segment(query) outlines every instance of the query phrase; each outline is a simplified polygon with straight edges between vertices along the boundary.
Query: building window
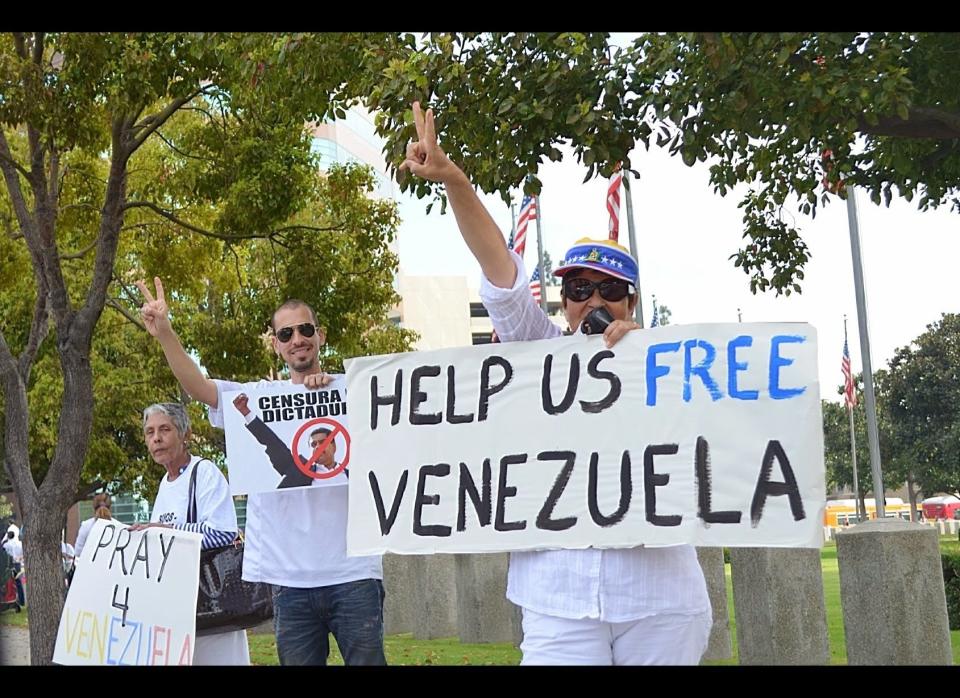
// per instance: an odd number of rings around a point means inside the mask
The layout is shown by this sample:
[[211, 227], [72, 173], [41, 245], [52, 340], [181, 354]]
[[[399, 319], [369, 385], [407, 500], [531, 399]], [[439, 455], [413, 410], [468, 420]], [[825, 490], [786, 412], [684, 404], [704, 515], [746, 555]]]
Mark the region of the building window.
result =
[[470, 317], [489, 317], [489, 313], [482, 303], [470, 303]]
[[492, 335], [488, 331], [483, 333], [472, 333], [472, 345], [478, 345], [487, 344], [491, 343]]
[[342, 162], [337, 144], [334, 142], [325, 138], [313, 137], [311, 147], [311, 152], [318, 155], [320, 159], [319, 167], [323, 170], [328, 170], [333, 164]]

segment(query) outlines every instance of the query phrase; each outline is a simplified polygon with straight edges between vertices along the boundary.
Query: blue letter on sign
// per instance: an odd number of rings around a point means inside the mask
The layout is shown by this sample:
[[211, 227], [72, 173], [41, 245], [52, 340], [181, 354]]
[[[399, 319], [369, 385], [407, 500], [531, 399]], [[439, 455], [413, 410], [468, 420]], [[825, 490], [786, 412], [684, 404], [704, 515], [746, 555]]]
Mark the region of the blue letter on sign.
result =
[[666, 352], [675, 352], [679, 350], [680, 346], [680, 342], [674, 342], [670, 343], [663, 343], [652, 345], [648, 347], [646, 378], [647, 388], [647, 395], [646, 404], [653, 407], [656, 403], [656, 378], [667, 375], [670, 371], [669, 367], [663, 366], [659, 366], [656, 362], [656, 354]]
[[788, 399], [799, 395], [806, 391], [806, 387], [796, 388], [779, 388], [779, 372], [781, 367], [791, 365], [795, 360], [779, 356], [780, 345], [786, 343], [801, 343], [805, 341], [805, 336], [776, 335], [772, 338], [771, 345], [769, 383], [769, 391], [772, 399]]
[[737, 380], [737, 374], [738, 372], [747, 370], [748, 366], [747, 362], [741, 363], [737, 362], [736, 352], [737, 348], [742, 346], [749, 347], [752, 345], [752, 337], [745, 335], [741, 335], [731, 340], [728, 344], [728, 392], [731, 397], [743, 400], [758, 400], [759, 391], [755, 390], [746, 390], [742, 391], [738, 389]]

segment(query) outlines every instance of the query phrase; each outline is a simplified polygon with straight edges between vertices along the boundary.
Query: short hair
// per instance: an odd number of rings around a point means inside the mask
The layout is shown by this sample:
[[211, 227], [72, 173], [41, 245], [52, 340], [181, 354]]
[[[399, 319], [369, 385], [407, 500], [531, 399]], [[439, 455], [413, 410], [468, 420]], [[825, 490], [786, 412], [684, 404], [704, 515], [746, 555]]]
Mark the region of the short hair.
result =
[[13, 531], [7, 531], [6, 536], [9, 539], [13, 539], [15, 535]]
[[169, 417], [178, 433], [182, 438], [190, 430], [191, 424], [189, 416], [184, 406], [179, 403], [154, 403], [143, 410], [143, 426], [145, 429], [147, 420], [151, 415], [159, 413]]
[[322, 434], [325, 436], [330, 434], [332, 430], [325, 428], [322, 427], [315, 429], [308, 435], [312, 438], [315, 434]]
[[276, 329], [274, 321], [276, 314], [282, 310], [306, 307], [309, 312], [314, 325], [318, 324], [317, 316], [313, 308], [307, 302], [295, 298], [293, 298], [286, 301], [276, 308], [271, 315], [270, 324], [271, 330], [275, 331]]

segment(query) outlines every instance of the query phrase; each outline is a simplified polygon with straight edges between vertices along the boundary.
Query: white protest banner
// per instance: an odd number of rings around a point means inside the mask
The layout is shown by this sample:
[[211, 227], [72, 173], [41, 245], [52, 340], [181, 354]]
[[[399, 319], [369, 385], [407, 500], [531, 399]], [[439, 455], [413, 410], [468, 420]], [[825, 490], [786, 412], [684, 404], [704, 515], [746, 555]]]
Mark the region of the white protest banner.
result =
[[344, 470], [350, 462], [352, 445], [346, 417], [345, 378], [339, 375], [324, 389], [312, 389], [280, 382], [260, 388], [224, 393], [224, 419], [229, 480], [232, 495], [256, 493], [294, 487], [346, 485], [348, 480]]
[[816, 332], [811, 325], [754, 323], [671, 326], [631, 332], [610, 350], [599, 336], [580, 336], [354, 359], [348, 367], [347, 388], [353, 423], [354, 451], [349, 504], [348, 551], [352, 556], [379, 553], [484, 552], [557, 548], [617, 547], [687, 543], [711, 546], [820, 547], [825, 497], [822, 422], [818, 381]]
[[135, 532], [107, 520], [97, 520], [91, 530], [76, 569], [62, 613], [53, 658], [54, 663], [69, 665], [190, 665], [193, 661], [201, 534], [157, 527]]

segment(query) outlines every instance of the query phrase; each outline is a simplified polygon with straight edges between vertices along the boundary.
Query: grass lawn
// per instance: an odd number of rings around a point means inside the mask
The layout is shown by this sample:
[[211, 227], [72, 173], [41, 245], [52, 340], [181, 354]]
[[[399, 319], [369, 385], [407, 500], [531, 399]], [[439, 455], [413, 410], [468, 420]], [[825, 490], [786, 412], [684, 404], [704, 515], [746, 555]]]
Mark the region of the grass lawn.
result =
[[[462, 644], [456, 637], [431, 640], [415, 640], [409, 633], [385, 637], [385, 652], [388, 664], [414, 666], [445, 665], [517, 665], [520, 660], [520, 652], [511, 643], [483, 644]], [[278, 665], [274, 636], [269, 634], [248, 635], [251, 661], [255, 665]], [[331, 635], [331, 653], [329, 664], [342, 666], [343, 660]]]
[[[410, 634], [387, 636], [385, 640], [385, 650], [388, 663], [393, 665], [514, 665], [519, 663], [520, 651], [508, 643], [486, 644], [461, 644], [456, 637], [431, 640], [414, 640]], [[846, 652], [840, 601], [840, 585], [835, 543], [830, 542], [822, 549], [821, 558], [831, 664], [846, 664]], [[272, 634], [248, 634], [251, 660], [254, 665], [278, 665], [275, 642]], [[733, 665], [738, 664], [735, 619], [729, 563], [726, 567], [728, 602], [734, 656], [727, 660], [704, 662], [708, 664]], [[0, 625], [12, 625], [26, 627], [28, 623], [28, 613], [25, 608], [20, 614], [11, 610], [0, 613]], [[953, 630], [951, 634], [954, 665], [960, 665], [960, 630]], [[942, 537], [941, 544], [942, 549], [960, 549], [960, 545], [954, 537]], [[342, 665], [342, 659], [331, 636], [331, 665]]]

